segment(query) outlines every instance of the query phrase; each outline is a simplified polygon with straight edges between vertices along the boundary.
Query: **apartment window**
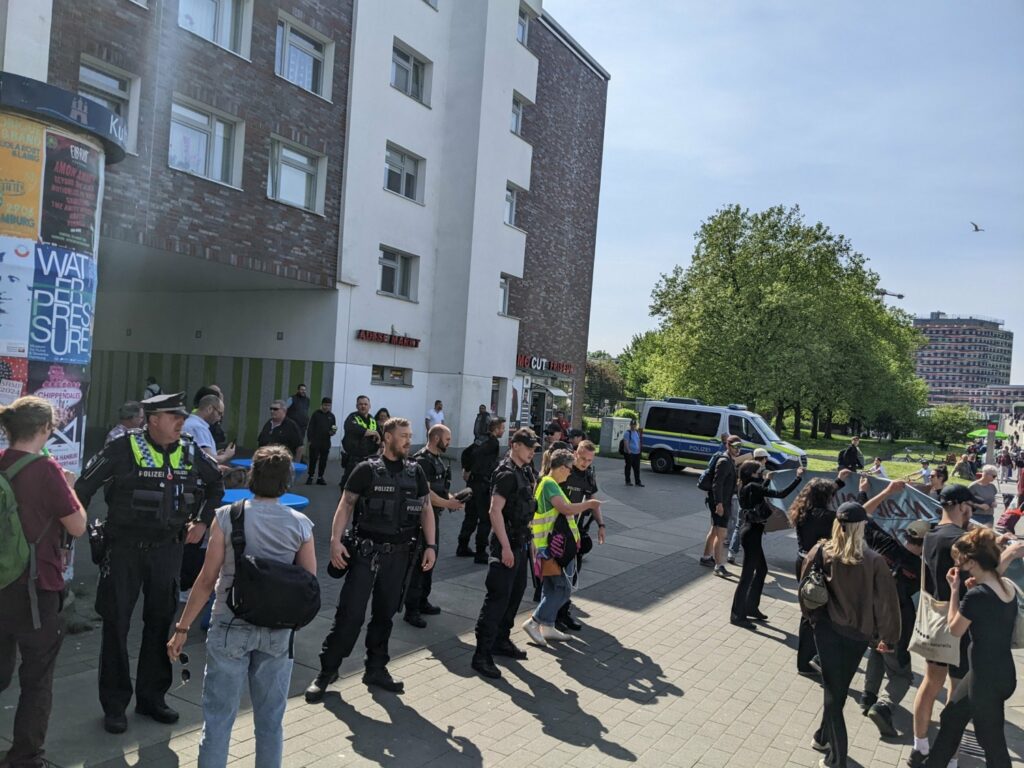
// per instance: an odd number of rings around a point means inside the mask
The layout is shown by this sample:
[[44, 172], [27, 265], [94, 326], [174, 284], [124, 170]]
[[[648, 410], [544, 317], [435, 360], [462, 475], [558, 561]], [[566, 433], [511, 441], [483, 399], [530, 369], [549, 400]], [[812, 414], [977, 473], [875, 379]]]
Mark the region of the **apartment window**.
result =
[[516, 226], [517, 189], [509, 184], [506, 189], [504, 219], [505, 223], [512, 226]]
[[418, 180], [420, 173], [420, 160], [396, 148], [389, 145], [386, 150], [385, 188], [391, 191], [413, 200], [418, 200]]
[[520, 7], [517, 20], [516, 37], [517, 41], [526, 46], [528, 41], [528, 33], [530, 18], [528, 11], [524, 8]]
[[512, 102], [511, 119], [510, 128], [511, 132], [517, 135], [521, 135], [523, 111], [523, 102], [519, 98], [514, 96]]
[[509, 314], [509, 282], [508, 278], [502, 277], [499, 282], [499, 310], [500, 314], [507, 315]]
[[382, 247], [379, 258], [380, 272], [380, 285], [379, 292], [383, 294], [413, 300], [415, 257], [400, 253]]
[[242, 29], [245, 22], [245, 14], [247, 3], [243, 0], [179, 0], [178, 21], [179, 26], [236, 53], [242, 54]]
[[372, 365], [371, 383], [375, 384], [397, 386], [412, 386], [412, 371], [411, 369], [385, 365]]
[[227, 184], [235, 184], [235, 158], [236, 142], [241, 143], [240, 124], [175, 100], [172, 104], [172, 111], [168, 162], [171, 167]]
[[318, 95], [329, 97], [328, 63], [332, 57], [333, 47], [331, 43], [307, 28], [299, 28], [298, 24], [289, 18], [283, 17], [277, 23], [275, 70], [277, 74], [298, 86]]
[[267, 194], [270, 198], [313, 211], [318, 211], [320, 207], [318, 191], [321, 185], [323, 158], [312, 154], [277, 140], [272, 140]]
[[133, 153], [137, 150], [135, 136], [138, 120], [139, 78], [88, 57], [83, 57], [79, 70], [79, 78], [78, 93], [92, 101], [105, 107], [122, 119], [127, 133], [126, 148]]
[[425, 101], [425, 75], [427, 64], [412, 54], [395, 45], [393, 48], [391, 74], [391, 85], [407, 95], [421, 102]]

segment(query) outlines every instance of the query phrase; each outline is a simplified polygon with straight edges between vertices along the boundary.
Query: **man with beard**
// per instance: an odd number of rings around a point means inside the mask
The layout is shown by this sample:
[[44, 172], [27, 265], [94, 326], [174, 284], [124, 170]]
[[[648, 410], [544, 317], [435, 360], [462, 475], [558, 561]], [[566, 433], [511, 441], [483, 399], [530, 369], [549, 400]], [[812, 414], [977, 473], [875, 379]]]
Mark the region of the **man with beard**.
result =
[[[440, 509], [461, 510], [464, 503], [450, 496], [451, 474], [450, 462], [444, 456], [451, 442], [451, 432], [447, 426], [438, 424], [431, 427], [428, 433], [428, 443], [413, 457], [425, 474], [429, 489], [430, 500], [435, 516], [435, 540], [439, 541]], [[414, 568], [411, 573], [405, 599], [404, 621], [418, 628], [425, 628], [427, 624], [423, 616], [440, 614], [441, 609], [428, 601], [432, 586], [433, 569], [426, 571]], [[425, 538], [421, 532], [420, 546], [425, 546]]]
[[356, 410], [348, 415], [343, 424], [342, 448], [343, 452], [342, 460], [343, 474], [340, 485], [344, 488], [350, 474], [359, 463], [377, 453], [381, 438], [376, 420], [370, 415], [371, 401], [366, 395], [359, 395], [356, 401]]
[[[311, 704], [321, 701], [328, 686], [337, 679], [339, 666], [352, 651], [366, 615], [366, 608], [372, 594], [372, 609], [365, 640], [367, 651], [363, 683], [396, 693], [404, 692], [404, 684], [392, 678], [388, 670], [388, 644], [395, 614], [401, 605], [406, 576], [410, 568], [418, 567], [427, 572], [434, 566], [436, 555], [435, 517], [430, 500], [427, 479], [419, 465], [407, 458], [412, 438], [411, 424], [407, 419], [391, 418], [383, 425], [383, 453], [361, 462], [351, 472], [333, 519], [330, 550], [333, 568], [347, 571], [332, 626], [322, 645], [319, 673], [306, 690], [304, 699]], [[422, 563], [413, 563], [421, 530], [425, 544]], [[344, 535], [351, 521], [351, 531]]]

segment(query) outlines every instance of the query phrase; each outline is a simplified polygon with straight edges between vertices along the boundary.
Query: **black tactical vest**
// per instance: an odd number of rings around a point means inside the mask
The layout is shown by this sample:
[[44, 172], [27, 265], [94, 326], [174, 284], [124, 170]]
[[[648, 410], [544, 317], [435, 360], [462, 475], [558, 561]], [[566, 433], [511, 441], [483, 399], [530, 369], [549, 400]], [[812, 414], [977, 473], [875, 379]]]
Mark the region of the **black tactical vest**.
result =
[[419, 527], [423, 501], [418, 495], [417, 473], [418, 465], [414, 462], [406, 460], [398, 473], [392, 474], [381, 457], [375, 457], [367, 461], [373, 472], [372, 487], [359, 498], [355, 520], [356, 535], [373, 538], [394, 539], [415, 534]]
[[414, 455], [414, 459], [426, 458], [433, 469], [427, 473], [429, 489], [442, 498], [448, 498], [451, 482], [451, 473], [450, 464], [428, 450], [424, 447]]
[[532, 471], [529, 466], [519, 467], [507, 456], [498, 465], [492, 477], [492, 489], [494, 479], [500, 474], [512, 473], [516, 482], [516, 486], [511, 498], [508, 498], [502, 512], [508, 531], [518, 538], [520, 536], [530, 537], [530, 526], [536, 507], [534, 492], [531, 481]]

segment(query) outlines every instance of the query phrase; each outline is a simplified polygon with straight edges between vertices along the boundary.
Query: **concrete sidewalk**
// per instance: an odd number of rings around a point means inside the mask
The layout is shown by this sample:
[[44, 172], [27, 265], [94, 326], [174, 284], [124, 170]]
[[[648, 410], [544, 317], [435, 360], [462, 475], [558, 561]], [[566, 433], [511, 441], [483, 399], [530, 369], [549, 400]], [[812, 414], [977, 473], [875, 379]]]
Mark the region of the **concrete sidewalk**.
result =
[[[795, 542], [791, 534], [775, 534], [766, 539], [771, 570], [762, 607], [772, 621], [752, 633], [727, 623], [735, 579], [722, 580], [697, 564], [708, 522], [692, 477], [644, 475], [645, 489], [622, 487], [621, 462], [598, 460], [610, 543], [594, 549], [583, 569], [583, 587], [574, 597], [586, 626], [575, 640], [543, 650], [529, 645], [530, 660], [503, 664], [504, 679], [494, 684], [471, 673], [472, 626], [483, 597], [484, 568], [451, 556], [459, 516], [443, 519], [442, 554], [432, 599], [445, 610], [422, 631], [396, 619], [390, 670], [407, 684], [404, 696], [368, 691], [359, 680], [362, 654], [343, 665], [343, 677], [320, 705], [307, 705], [299, 695], [316, 671], [316, 655], [331, 618], [340, 582], [324, 578], [324, 612], [297, 636], [295, 669], [285, 725], [285, 766], [396, 765], [545, 765], [646, 764], [693, 766], [814, 766], [820, 756], [808, 748], [821, 711], [821, 688], [795, 674], [795, 636], [798, 619], [791, 568]], [[203, 639], [195, 632], [188, 647], [193, 682], [171, 690], [170, 701], [183, 715], [173, 729], [130, 715], [128, 732], [119, 738], [103, 733], [96, 693], [97, 632], [68, 636], [59, 664], [47, 756], [58, 766], [186, 766], [196, 764], [201, 718]], [[854, 766], [898, 766], [909, 753], [909, 738], [885, 744], [851, 699], [846, 709]], [[244, 702], [234, 729], [231, 765], [253, 765], [255, 745], [248, 702]], [[326, 536], [337, 490], [312, 487], [310, 513], [318, 527], [318, 556], [325, 564]], [[1024, 691], [1009, 702], [1007, 730], [1015, 760], [1024, 755]], [[0, 734], [10, 734], [15, 690], [0, 697]], [[902, 709], [895, 720], [900, 731], [909, 731], [909, 713]], [[964, 755], [960, 766], [980, 766], [984, 762]], [[516, 630], [515, 641], [526, 648], [526, 635]]]

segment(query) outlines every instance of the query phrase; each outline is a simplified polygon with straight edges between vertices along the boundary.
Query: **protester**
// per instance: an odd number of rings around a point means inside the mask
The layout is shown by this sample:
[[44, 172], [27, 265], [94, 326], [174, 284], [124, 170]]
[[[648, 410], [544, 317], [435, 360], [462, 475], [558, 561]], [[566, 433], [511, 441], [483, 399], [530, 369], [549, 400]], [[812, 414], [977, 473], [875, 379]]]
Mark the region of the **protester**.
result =
[[880, 457], [875, 457], [871, 466], [864, 471], [864, 474], [871, 475], [884, 479], [888, 479], [888, 476], [885, 470]]
[[284, 400], [273, 400], [270, 406], [270, 418], [263, 426], [258, 436], [257, 441], [260, 447], [268, 445], [283, 445], [295, 456], [303, 444], [304, 437], [302, 431], [296, 423], [285, 416], [286, 406]]
[[[304, 437], [308, 427], [310, 415], [310, 401], [305, 384], [299, 384], [295, 392], [289, 399], [287, 403], [286, 417], [297, 424]], [[301, 445], [295, 456], [295, 460], [301, 463], [303, 454]]]
[[337, 432], [336, 416], [332, 411], [332, 397], [323, 397], [320, 408], [311, 414], [306, 432], [309, 447], [308, 464], [306, 484], [310, 486], [314, 481], [315, 475], [317, 485], [325, 485], [324, 475], [331, 446], [331, 439]]
[[489, 423], [491, 418], [486, 405], [481, 404], [474, 422], [473, 434], [474, 440], [487, 435]]
[[828, 600], [823, 608], [813, 611], [802, 610], [812, 624], [820, 661], [824, 693], [821, 725], [812, 738], [812, 748], [827, 754], [819, 764], [833, 768], [846, 768], [848, 747], [843, 709], [850, 685], [870, 640], [885, 654], [896, 646], [900, 633], [899, 605], [894, 583], [884, 559], [876, 553], [865, 548], [864, 533], [867, 514], [861, 503], [848, 501], [838, 507], [830, 541], [816, 544], [804, 560], [803, 575], [814, 564], [827, 574]]
[[860, 437], [855, 435], [851, 439], [850, 446], [845, 449], [838, 454], [838, 470], [848, 469], [855, 472], [864, 468], [864, 457], [859, 448], [860, 442]]
[[73, 479], [51, 458], [40, 455], [57, 422], [52, 405], [40, 398], [28, 395], [0, 408], [0, 428], [11, 446], [0, 454], [0, 469], [11, 486], [17, 505], [17, 514], [24, 539], [35, 552], [35, 575], [27, 561], [18, 574], [20, 562], [14, 555], [15, 536], [6, 535], [0, 544], [5, 576], [0, 589], [0, 693], [11, 685], [18, 655], [22, 658], [18, 674], [20, 689], [9, 750], [0, 765], [16, 767], [49, 765], [44, 761], [44, 746], [51, 710], [54, 669], [64, 634], [60, 614], [65, 586], [62, 573], [65, 565], [62, 544], [65, 533], [75, 538], [86, 531], [86, 514], [70, 486]]
[[381, 406], [375, 414], [374, 419], [376, 423], [376, 430], [383, 441], [383, 426], [391, 417], [388, 409]]
[[972, 516], [974, 520], [983, 525], [991, 527], [994, 521], [994, 513], [997, 505], [998, 487], [996, 480], [999, 470], [995, 465], [987, 464], [982, 467], [981, 478], [968, 486], [973, 498], [976, 507]]
[[[729, 522], [729, 517], [737, 487], [735, 459], [740, 455], [742, 440], [738, 436], [730, 435], [725, 438], [726, 451], [715, 463], [713, 489], [708, 493], [707, 501], [711, 514], [713, 532], [711, 544], [714, 561], [714, 573], [722, 578], [730, 575], [725, 565], [726, 544]], [[703, 557], [700, 563], [705, 564]]]
[[[560, 484], [571, 504], [581, 503], [594, 497], [599, 491], [593, 462], [596, 452], [596, 446], [588, 440], [580, 440], [575, 450], [575, 461], [566, 480]], [[573, 576], [573, 588], [577, 586], [584, 557], [593, 546], [593, 538], [588, 534], [592, 523], [597, 522], [597, 543], [604, 545], [606, 538], [606, 526], [599, 508], [580, 514], [576, 521], [581, 535], [580, 549], [576, 557], [575, 572]], [[556, 620], [556, 629], [563, 630], [579, 631], [583, 625], [571, 615], [572, 603], [570, 599], [562, 608]]]
[[765, 622], [768, 618], [759, 608], [764, 581], [767, 574], [767, 564], [763, 550], [763, 538], [766, 523], [772, 514], [772, 507], [765, 501], [770, 498], [785, 498], [798, 486], [804, 473], [803, 467], [797, 468], [795, 479], [784, 488], [776, 490], [770, 487], [771, 473], [765, 470], [768, 457], [767, 450], [758, 448], [753, 453], [754, 460], [743, 464], [740, 470], [740, 482], [739, 503], [743, 522], [741, 536], [743, 551], [743, 560], [741, 576], [733, 598], [730, 619], [732, 624], [748, 628], [753, 628], [750, 618]]
[[948, 471], [946, 465], [940, 463], [932, 473], [928, 485], [928, 489], [927, 494], [939, 500], [943, 488], [948, 480]]
[[581, 538], [575, 516], [586, 512], [600, 509], [600, 501], [593, 499], [578, 503], [571, 503], [560, 486], [569, 476], [576, 457], [572, 452], [564, 449], [556, 449], [545, 454], [545, 465], [550, 465], [539, 480], [534, 496], [538, 506], [531, 524], [535, 564], [535, 573], [539, 572], [542, 581], [540, 602], [531, 616], [523, 625], [524, 630], [537, 645], [545, 646], [549, 640], [566, 640], [571, 637], [556, 628], [555, 623], [560, 610], [570, 599], [577, 555]]
[[[832, 503], [835, 495], [845, 484], [845, 480], [851, 473], [851, 469], [840, 470], [836, 482], [820, 478], [812, 479], [800, 492], [789, 509], [790, 524], [795, 528], [798, 542], [798, 557], [796, 563], [796, 579], [800, 581], [803, 563], [807, 554], [820, 540], [829, 538], [835, 519], [835, 513]], [[821, 673], [817, 666], [817, 656], [811, 623], [801, 616], [798, 639], [797, 669], [800, 675], [815, 677]]]
[[[189, 629], [215, 590], [213, 621], [206, 638], [206, 662], [202, 701], [204, 723], [199, 745], [198, 768], [221, 768], [227, 764], [230, 737], [242, 694], [247, 682], [253, 706], [256, 766], [280, 766], [283, 752], [283, 722], [292, 670], [292, 630], [255, 626], [234, 615], [226, 602], [234, 578], [236, 565], [231, 540], [231, 504], [218, 509], [210, 531], [210, 542], [205, 561], [166, 649], [172, 662], [180, 660]], [[292, 455], [282, 446], [273, 445], [259, 448], [253, 456], [248, 485], [255, 497], [244, 505], [245, 554], [299, 566], [312, 574], [317, 573], [312, 523], [306, 516], [281, 504], [278, 498], [287, 492], [294, 478]]]
[[138, 401], [127, 401], [118, 409], [118, 417], [119, 423], [112, 428], [107, 434], [104, 441], [104, 445], [108, 444], [115, 439], [125, 434], [131, 429], [140, 429], [144, 420], [142, 404]]
[[941, 713], [939, 730], [926, 766], [945, 768], [954, 756], [968, 721], [972, 721], [978, 743], [984, 751], [987, 768], [1008, 768], [1011, 764], [1005, 736], [1005, 703], [1016, 689], [1016, 673], [1010, 641], [1018, 615], [1017, 592], [1010, 580], [1001, 577], [998, 571], [1001, 555], [995, 534], [986, 528], [971, 530], [953, 545], [952, 552], [956, 566], [947, 571], [946, 578], [951, 593], [959, 594], [961, 583], [970, 581], [971, 585], [960, 601], [950, 600], [947, 619], [953, 636], [970, 636], [969, 660], [971, 668]]
[[641, 433], [637, 428], [637, 419], [630, 419], [629, 427], [622, 437], [625, 462], [625, 485], [630, 486], [634, 484], [629, 477], [632, 471], [636, 486], [643, 487], [640, 477], [640, 465], [642, 441]]

